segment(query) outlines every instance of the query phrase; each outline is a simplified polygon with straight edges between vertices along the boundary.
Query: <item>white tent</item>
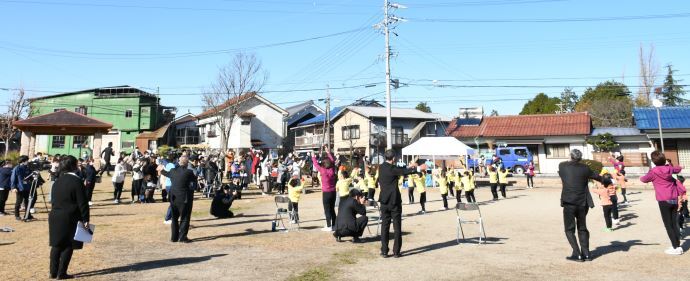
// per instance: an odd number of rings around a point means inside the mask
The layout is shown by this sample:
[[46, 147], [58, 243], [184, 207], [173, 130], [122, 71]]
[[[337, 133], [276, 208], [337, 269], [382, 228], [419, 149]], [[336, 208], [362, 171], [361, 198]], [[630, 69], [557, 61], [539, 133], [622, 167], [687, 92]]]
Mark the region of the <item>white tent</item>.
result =
[[402, 154], [410, 156], [419, 156], [420, 158], [433, 159], [456, 159], [460, 156], [466, 156], [471, 155], [475, 152], [470, 147], [453, 137], [422, 137], [422, 138], [402, 149]]

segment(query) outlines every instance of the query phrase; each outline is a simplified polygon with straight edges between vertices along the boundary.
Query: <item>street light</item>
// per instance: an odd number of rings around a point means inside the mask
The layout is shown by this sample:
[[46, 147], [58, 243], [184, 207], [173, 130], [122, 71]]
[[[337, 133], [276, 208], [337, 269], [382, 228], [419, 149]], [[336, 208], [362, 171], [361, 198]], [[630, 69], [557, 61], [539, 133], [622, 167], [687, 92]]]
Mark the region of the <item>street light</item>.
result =
[[660, 113], [660, 109], [663, 105], [662, 101], [656, 98], [652, 101], [653, 106], [656, 108], [657, 114], [659, 132], [661, 148], [662, 153], [664, 153], [665, 152], [664, 147], [663, 135], [662, 128]]

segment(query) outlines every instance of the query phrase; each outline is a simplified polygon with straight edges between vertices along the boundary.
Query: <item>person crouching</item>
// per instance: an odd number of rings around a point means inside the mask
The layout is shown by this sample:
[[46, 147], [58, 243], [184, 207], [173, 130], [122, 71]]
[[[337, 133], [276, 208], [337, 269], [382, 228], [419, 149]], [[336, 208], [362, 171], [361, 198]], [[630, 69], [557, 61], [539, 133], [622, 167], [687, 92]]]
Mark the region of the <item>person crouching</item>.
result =
[[[361, 191], [357, 189], [352, 189], [349, 193], [349, 197], [341, 203], [340, 212], [337, 217], [335, 230], [333, 234], [337, 241], [340, 242], [342, 237], [353, 237], [353, 242], [358, 244], [368, 223], [368, 218], [366, 215], [366, 199]], [[357, 215], [361, 215], [358, 218]]]
[[230, 209], [234, 200], [237, 195], [237, 191], [233, 191], [231, 187], [225, 184], [222, 189], [217, 190], [215, 195], [212, 201], [210, 210], [210, 214], [220, 219], [226, 218], [230, 218], [235, 217], [233, 213]]

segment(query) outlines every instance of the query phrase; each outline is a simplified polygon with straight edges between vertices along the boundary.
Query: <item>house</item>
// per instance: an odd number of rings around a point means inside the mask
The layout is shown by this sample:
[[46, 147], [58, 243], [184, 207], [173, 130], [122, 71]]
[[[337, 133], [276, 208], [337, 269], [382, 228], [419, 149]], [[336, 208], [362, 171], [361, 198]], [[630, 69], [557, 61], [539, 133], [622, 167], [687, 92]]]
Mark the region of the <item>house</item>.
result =
[[[30, 99], [30, 117], [38, 116], [63, 110], [73, 111], [113, 125], [110, 131], [102, 137], [103, 144], [111, 142], [116, 153], [122, 152], [131, 153], [135, 146], [135, 140], [138, 135], [146, 131], [156, 131], [173, 119], [175, 108], [160, 105], [160, 100], [158, 96], [134, 87], [125, 85], [121, 86], [97, 88]], [[35, 151], [52, 155], [57, 154], [81, 155], [85, 151], [90, 154], [93, 137], [78, 135], [40, 135], [36, 137]]]
[[295, 146], [295, 134], [300, 130], [291, 130], [296, 126], [301, 123], [308, 120], [325, 113], [323, 109], [314, 104], [312, 100], [293, 106], [284, 109], [288, 112], [288, 116], [286, 118], [286, 137], [284, 140], [283, 148], [284, 147], [289, 150], [293, 150]]
[[211, 149], [222, 149], [222, 137], [221, 129], [218, 125], [219, 119], [227, 120], [230, 113], [235, 112], [226, 146], [235, 150], [253, 148], [282, 148], [283, 140], [285, 136], [285, 119], [288, 115], [287, 111], [272, 103], [257, 93], [252, 92], [240, 95], [225, 102], [216, 109], [209, 109], [196, 116], [201, 142]]
[[676, 107], [665, 107], [659, 108], [659, 112], [661, 121], [661, 133], [659, 130], [659, 120], [657, 114], [657, 109], [653, 107], [641, 107], [633, 109], [633, 115], [636, 127], [652, 141], [654, 149], [661, 150], [661, 138], [663, 135], [663, 145], [666, 158], [671, 160], [675, 165], [679, 164], [685, 167], [690, 166], [690, 107], [684, 106], [678, 106]]
[[[363, 156], [369, 156], [372, 163], [383, 163], [383, 154], [386, 149], [386, 108], [377, 106], [347, 106], [338, 112], [333, 118], [333, 146], [336, 153], [345, 156], [351, 156], [355, 159], [359, 159]], [[402, 152], [402, 148], [422, 136], [444, 136], [449, 119], [439, 114], [422, 112], [416, 109], [398, 108], [391, 108], [392, 124], [392, 146], [399, 156]]]
[[[636, 128], [601, 127], [592, 129], [591, 138], [600, 135], [609, 134], [613, 137], [613, 141], [618, 145], [612, 152], [619, 153], [624, 156], [624, 161], [627, 173], [636, 174], [646, 173], [649, 167], [649, 159], [648, 155], [654, 150], [652, 142], [648, 139], [646, 135]], [[612, 170], [612, 165], [608, 158], [611, 156], [609, 152], [597, 152], [595, 147], [588, 143], [588, 150], [592, 152], [591, 159], [602, 162], [607, 167]]]
[[556, 173], [558, 169], [558, 164], [569, 159], [569, 153], [571, 149], [580, 149], [585, 156], [591, 155], [586, 143], [586, 138], [590, 135], [592, 128], [590, 115], [586, 113], [567, 113], [565, 114], [523, 115], [507, 116], [484, 116], [479, 120], [475, 118], [456, 118], [450, 124], [447, 130], [447, 134], [455, 137], [472, 147], [476, 147], [482, 154], [489, 153], [497, 146], [526, 146], [532, 153], [537, 171], [544, 173]]

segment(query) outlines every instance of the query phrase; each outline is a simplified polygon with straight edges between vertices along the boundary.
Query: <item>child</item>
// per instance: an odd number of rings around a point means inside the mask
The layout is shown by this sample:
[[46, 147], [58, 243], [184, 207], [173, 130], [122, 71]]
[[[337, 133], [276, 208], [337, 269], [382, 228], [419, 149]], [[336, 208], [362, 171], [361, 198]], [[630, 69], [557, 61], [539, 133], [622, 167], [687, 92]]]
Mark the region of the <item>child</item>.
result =
[[448, 193], [449, 192], [448, 187], [446, 174], [445, 167], [441, 172], [434, 175], [434, 180], [438, 183], [440, 192], [442, 197], [444, 209], [448, 211], [448, 203], [447, 199]]
[[591, 191], [598, 195], [601, 201], [601, 205], [603, 209], [604, 218], [605, 220], [606, 226], [603, 231], [606, 232], [613, 232], [612, 226], [612, 222], [611, 218], [613, 206], [609, 194], [609, 189], [613, 189], [615, 192], [615, 188], [610, 178], [605, 176], [602, 182], [603, 186], [599, 185]]
[[676, 179], [673, 178], [673, 173], [681, 173], [682, 167], [666, 165], [666, 159], [664, 153], [657, 151], [651, 152], [651, 160], [656, 166], [645, 175], [640, 178], [640, 182], [647, 183], [652, 182], [654, 187], [656, 198], [664, 225], [672, 246], [665, 251], [666, 254], [673, 255], [682, 255], [683, 249], [680, 245], [680, 234], [677, 225], [678, 198], [682, 195], [679, 189]]
[[296, 223], [299, 222], [298, 206], [299, 200], [301, 196], [303, 188], [303, 183], [300, 179], [296, 178], [292, 178], [288, 184], [288, 192], [290, 203], [288, 206], [288, 211], [292, 212], [294, 208], [294, 213], [292, 217], [292, 223]]
[[469, 204], [470, 203], [476, 203], [476, 199], [474, 195], [474, 191], [475, 187], [474, 178], [473, 172], [471, 171], [466, 170], [463, 177], [462, 178], [462, 183], [466, 198]]
[[419, 193], [420, 195], [419, 202], [421, 207], [421, 211], [417, 214], [424, 214], [426, 213], [425, 208], [426, 197], [425, 182], [426, 174], [425, 176], [425, 171], [422, 171], [421, 175], [419, 174], [415, 174], [411, 175], [411, 177], [414, 183], [415, 187]]
[[373, 168], [366, 167], [365, 174], [365, 178], [368, 190], [368, 192], [367, 196], [368, 200], [373, 201], [375, 196], [376, 190], [378, 187], [377, 180], [378, 176], [378, 172], [375, 168], [371, 167]]
[[489, 165], [488, 170], [489, 179], [491, 190], [492, 196], [494, 201], [498, 200], [498, 190], [497, 192], [498, 186], [498, 174], [495, 167]]
[[504, 199], [506, 198], [506, 187], [508, 182], [507, 180], [508, 172], [505, 168], [501, 168], [498, 173], [498, 180], [501, 194]]

